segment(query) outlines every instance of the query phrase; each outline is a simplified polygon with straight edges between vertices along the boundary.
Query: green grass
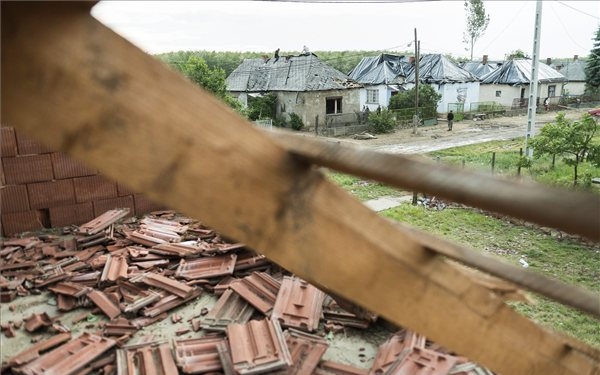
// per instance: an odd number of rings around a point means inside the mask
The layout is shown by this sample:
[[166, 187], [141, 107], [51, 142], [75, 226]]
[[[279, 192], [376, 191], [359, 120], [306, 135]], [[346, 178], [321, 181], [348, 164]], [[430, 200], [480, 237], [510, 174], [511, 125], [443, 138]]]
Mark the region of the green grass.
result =
[[327, 171], [326, 176], [334, 182], [349, 192], [362, 201], [374, 199], [384, 196], [397, 196], [403, 194], [401, 190], [373, 181], [366, 180], [352, 176], [332, 171]]
[[[495, 141], [437, 151], [429, 155], [434, 158], [438, 158], [442, 162], [462, 167], [463, 160], [466, 168], [476, 169], [480, 171], [491, 172], [492, 158], [492, 152], [496, 153], [495, 160], [494, 173], [506, 176], [517, 176], [517, 167], [519, 160], [519, 150], [525, 144], [522, 137], [507, 141]], [[554, 168], [552, 166], [552, 157], [533, 158], [531, 167], [521, 169], [521, 176], [529, 178], [541, 183], [569, 187], [573, 186], [573, 167], [565, 164], [562, 157], [556, 156]], [[600, 168], [585, 162], [578, 166], [578, 183], [580, 187], [589, 189], [598, 192], [597, 188], [590, 186], [590, 179], [594, 177], [600, 177]], [[600, 143], [600, 137], [596, 137], [596, 143]]]
[[[518, 260], [523, 257], [532, 269], [553, 278], [557, 278], [568, 283], [578, 285], [595, 292], [600, 292], [600, 246], [590, 246], [572, 239], [560, 240], [536, 228], [517, 225], [470, 208], [450, 208], [440, 211], [405, 204], [383, 212], [384, 216], [403, 222], [450, 240], [466, 245], [484, 253], [489, 254], [518, 265]], [[600, 348], [600, 323], [592, 317], [541, 297], [535, 297], [536, 305], [529, 305], [522, 303], [511, 303], [515, 309], [541, 324], [573, 336], [583, 341]]]
[[[600, 293], [600, 244], [593, 245], [571, 238], [557, 238], [556, 233], [549, 234], [532, 225], [518, 225], [480, 210], [468, 208], [450, 207], [440, 211], [405, 204], [381, 213], [385, 216], [403, 222], [482, 252], [515, 264], [523, 257], [533, 270], [568, 283], [581, 286], [596, 293]], [[541, 324], [573, 336], [600, 349], [600, 322], [585, 314], [535, 295], [536, 304], [531, 305], [520, 303], [509, 303], [518, 311]], [[432, 159], [439, 157], [442, 162], [460, 165], [464, 159], [467, 168], [475, 168], [489, 171], [491, 164], [491, 152], [496, 152], [496, 173], [511, 176], [516, 175], [516, 164], [523, 139], [492, 142], [439, 151], [431, 154]], [[334, 172], [327, 172], [328, 177], [361, 200], [372, 199], [386, 195], [400, 194], [397, 190], [378, 183]], [[551, 158], [535, 160], [530, 169], [523, 169], [522, 174], [542, 183], [572, 187], [572, 169], [557, 159], [555, 169], [550, 168]], [[584, 164], [580, 169], [580, 177], [587, 173], [600, 178], [600, 169]], [[586, 188], [600, 194], [600, 188], [593, 186]]]

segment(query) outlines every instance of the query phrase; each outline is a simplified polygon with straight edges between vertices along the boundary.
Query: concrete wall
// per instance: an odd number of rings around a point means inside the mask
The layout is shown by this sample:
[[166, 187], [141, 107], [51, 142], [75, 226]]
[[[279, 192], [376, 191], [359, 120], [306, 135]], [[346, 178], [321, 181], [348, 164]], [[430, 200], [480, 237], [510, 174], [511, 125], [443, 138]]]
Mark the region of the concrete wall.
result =
[[311, 91], [307, 92], [276, 92], [278, 100], [278, 115], [286, 116], [293, 112], [299, 115], [307, 128], [314, 128], [316, 116], [319, 116], [319, 126], [325, 125], [326, 109], [326, 99], [330, 97], [342, 97], [342, 113], [354, 113], [360, 110], [359, 89], [349, 89], [347, 90]]
[[82, 224], [111, 209], [125, 207], [130, 208], [130, 214], [139, 216], [163, 207], [130, 190], [125, 186], [106, 179], [95, 170], [88, 168], [62, 153], [51, 150], [11, 127], [1, 127], [0, 200], [1, 232], [3, 236], [40, 229]]
[[[513, 86], [502, 84], [480, 84], [480, 101], [494, 101], [504, 106], [511, 107], [515, 98], [520, 98], [521, 94], [521, 89], [525, 88], [524, 98], [528, 100], [529, 94], [529, 84], [523, 85]], [[561, 96], [561, 91], [562, 83], [558, 82], [559, 83], [542, 83], [538, 85], [538, 96], [542, 102], [548, 95], [549, 86], [555, 86], [555, 96]], [[496, 93], [497, 90], [501, 91], [501, 96], [497, 98]]]

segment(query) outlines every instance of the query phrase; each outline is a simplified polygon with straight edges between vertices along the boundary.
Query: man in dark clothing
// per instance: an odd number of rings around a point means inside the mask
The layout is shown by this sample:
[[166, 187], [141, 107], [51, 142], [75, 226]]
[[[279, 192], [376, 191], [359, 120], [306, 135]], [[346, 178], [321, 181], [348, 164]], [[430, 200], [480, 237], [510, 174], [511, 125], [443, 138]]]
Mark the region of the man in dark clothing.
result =
[[454, 115], [452, 110], [450, 110], [450, 111], [447, 115], [448, 127], [448, 131], [452, 131], [452, 130]]

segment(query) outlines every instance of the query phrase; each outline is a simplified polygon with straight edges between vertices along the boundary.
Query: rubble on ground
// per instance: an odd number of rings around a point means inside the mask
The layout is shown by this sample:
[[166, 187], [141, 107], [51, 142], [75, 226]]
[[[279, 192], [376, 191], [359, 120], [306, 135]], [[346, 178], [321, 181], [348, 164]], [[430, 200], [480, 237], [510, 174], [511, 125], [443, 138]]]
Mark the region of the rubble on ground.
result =
[[[250, 375], [266, 373], [307, 375], [409, 375], [416, 374], [491, 375], [489, 371], [409, 330], [399, 328], [380, 345], [369, 370], [323, 359], [333, 337], [351, 329], [366, 330], [378, 323], [378, 316], [339, 297], [328, 295], [314, 286], [273, 264], [241, 243], [234, 243], [196, 221], [169, 211], [154, 212], [140, 220], [133, 218], [125, 219], [129, 209], [117, 209], [108, 212], [81, 226], [65, 228], [61, 234], [43, 234], [5, 239], [0, 250], [0, 301], [14, 311], [14, 299], [32, 294], [50, 292], [60, 313], [84, 311], [70, 323], [87, 322], [88, 331], [73, 336], [70, 327], [61, 322], [60, 316], [49, 316], [46, 312], [23, 317], [20, 321], [2, 321], [1, 330], [8, 340], [20, 329], [32, 334], [31, 345], [2, 363], [2, 374], [201, 374]], [[217, 301], [209, 308], [201, 308], [192, 318], [184, 319], [175, 309], [196, 300], [203, 295], [212, 295]], [[169, 340], [144, 333], [144, 329], [159, 322], [173, 324]], [[40, 340], [39, 332], [53, 333]], [[103, 315], [104, 322], [96, 322], [97, 315]]]

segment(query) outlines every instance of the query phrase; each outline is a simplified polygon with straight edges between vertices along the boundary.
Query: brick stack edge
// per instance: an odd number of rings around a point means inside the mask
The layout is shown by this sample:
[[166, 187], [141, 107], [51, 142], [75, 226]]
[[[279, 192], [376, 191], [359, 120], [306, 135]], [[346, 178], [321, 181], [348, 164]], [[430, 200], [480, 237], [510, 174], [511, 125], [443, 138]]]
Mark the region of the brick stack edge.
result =
[[140, 216], [146, 213], [161, 209], [161, 206], [119, 184], [104, 177], [96, 171], [88, 168], [64, 154], [50, 150], [39, 143], [12, 128], [3, 125], [0, 129], [1, 156], [0, 171], [0, 198], [1, 232], [3, 236], [46, 228], [54, 228], [82, 224], [110, 209], [128, 207], [132, 215]]

